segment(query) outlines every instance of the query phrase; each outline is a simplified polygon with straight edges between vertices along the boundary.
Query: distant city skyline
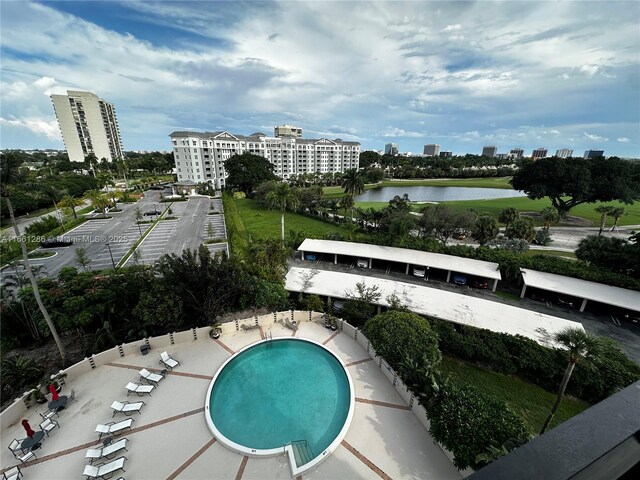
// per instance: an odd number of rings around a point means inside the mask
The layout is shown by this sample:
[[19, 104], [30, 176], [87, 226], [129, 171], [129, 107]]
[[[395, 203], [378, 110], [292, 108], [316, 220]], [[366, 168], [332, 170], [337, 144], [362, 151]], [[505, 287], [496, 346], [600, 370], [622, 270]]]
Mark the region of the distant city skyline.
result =
[[48, 95], [83, 89], [116, 104], [123, 145], [130, 150], [168, 150], [168, 134], [177, 130], [227, 130], [247, 136], [257, 131], [270, 132], [278, 125], [294, 125], [303, 129], [304, 138], [326, 138], [360, 142], [363, 149], [381, 150], [387, 143], [398, 143], [401, 151], [422, 152], [425, 144], [441, 144], [441, 150], [459, 154], [481, 152], [484, 145], [498, 145], [498, 154], [521, 147], [527, 156], [538, 147], [579, 151], [603, 149], [607, 156], [640, 157], [640, 38], [637, 33], [640, 2], [374, 2], [360, 5], [356, 12], [351, 2], [334, 2], [329, 9], [323, 2], [218, 2], [210, 9], [202, 2], [118, 2], [47, 1], [0, 2], [1, 148], [65, 148]]

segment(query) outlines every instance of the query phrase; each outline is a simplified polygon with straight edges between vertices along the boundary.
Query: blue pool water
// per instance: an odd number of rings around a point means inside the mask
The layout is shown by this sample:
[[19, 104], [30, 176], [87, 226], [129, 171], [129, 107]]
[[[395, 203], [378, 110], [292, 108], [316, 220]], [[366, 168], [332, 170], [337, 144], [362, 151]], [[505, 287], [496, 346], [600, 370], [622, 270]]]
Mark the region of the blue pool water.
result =
[[324, 349], [312, 343], [301, 340], [288, 339], [263, 342], [241, 353], [227, 364], [219, 374], [211, 391], [210, 404], [210, 414], [215, 427], [229, 440], [252, 449], [269, 449], [281, 447], [292, 441], [306, 440], [314, 456], [319, 455], [336, 437], [344, 425], [350, 405], [350, 386], [344, 369], [335, 357]]

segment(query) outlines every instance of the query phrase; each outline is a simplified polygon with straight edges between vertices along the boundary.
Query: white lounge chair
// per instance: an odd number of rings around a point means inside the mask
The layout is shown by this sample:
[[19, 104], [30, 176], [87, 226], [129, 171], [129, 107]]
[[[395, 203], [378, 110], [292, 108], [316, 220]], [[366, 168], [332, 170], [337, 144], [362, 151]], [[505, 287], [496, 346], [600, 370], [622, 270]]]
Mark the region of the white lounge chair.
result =
[[127, 458], [123, 456], [111, 462], [98, 467], [91, 465], [86, 465], [84, 469], [83, 475], [88, 479], [106, 478], [106, 476], [114, 473], [119, 470], [125, 471], [124, 468], [124, 464], [126, 459]]
[[130, 418], [128, 419], [117, 423], [115, 422], [110, 422], [106, 424], [98, 424], [95, 430], [99, 435], [100, 439], [103, 435], [110, 434], [116, 435], [127, 429], [131, 429], [134, 419]]
[[60, 426], [58, 422], [49, 418], [39, 424], [40, 429], [44, 431], [46, 434], [48, 438], [49, 436], [49, 432], [53, 430], [55, 427], [60, 428]]
[[92, 449], [87, 450], [85, 457], [86, 458], [90, 459], [90, 465], [95, 460], [106, 458], [109, 458], [110, 455], [113, 455], [122, 449], [127, 450], [126, 446], [129, 438], [123, 438], [102, 448]]
[[9, 445], [8, 447], [11, 452], [14, 456], [18, 456], [16, 452], [22, 452], [22, 450], [21, 446], [22, 442], [21, 440], [13, 439]]
[[19, 460], [24, 464], [33, 458], [37, 458], [37, 457], [34, 452], [30, 450], [23, 454], [18, 454], [14, 453], [15, 457]]
[[165, 351], [161, 353], [161, 358], [160, 363], [164, 365], [166, 367], [171, 370], [177, 366], [180, 365], [180, 362], [176, 360], [172, 357]]
[[152, 385], [143, 385], [130, 382], [125, 387], [127, 391], [127, 397], [131, 393], [135, 393], [139, 396], [146, 394], [151, 395], [151, 391], [156, 387]]
[[122, 413], [128, 416], [132, 415], [134, 412], [141, 413], [140, 411], [143, 405], [146, 405], [145, 402], [141, 401], [133, 403], [127, 402], [128, 401], [122, 402], [114, 401], [110, 407], [114, 410], [112, 417], [114, 417], [116, 413]]
[[39, 415], [44, 419], [42, 420], [52, 419], [54, 416], [59, 417], [59, 415], [57, 411], [55, 410], [48, 410], [48, 411], [43, 414], [44, 413], [39, 413]]
[[163, 375], [159, 374], [152, 373], [145, 369], [143, 369], [139, 371], [140, 379], [143, 380], [143, 379], [149, 383], [149, 384], [153, 384], [157, 386], [157, 385], [164, 377]]
[[16, 465], [10, 469], [4, 472], [3, 473], [3, 480], [20, 480], [22, 477], [22, 473], [20, 470], [19, 466]]

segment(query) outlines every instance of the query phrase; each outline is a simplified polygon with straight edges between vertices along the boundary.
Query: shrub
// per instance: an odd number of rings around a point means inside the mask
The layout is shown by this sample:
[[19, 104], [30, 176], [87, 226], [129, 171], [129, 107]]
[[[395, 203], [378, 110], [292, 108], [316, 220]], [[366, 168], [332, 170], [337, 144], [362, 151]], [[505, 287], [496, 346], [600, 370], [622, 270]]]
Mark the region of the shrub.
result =
[[42, 236], [46, 235], [51, 231], [55, 229], [60, 226], [59, 221], [53, 216], [44, 216], [39, 220], [31, 224], [25, 228], [25, 233], [32, 236]]
[[438, 338], [425, 318], [413, 313], [390, 310], [382, 314], [377, 315], [366, 322], [364, 330], [367, 337], [373, 345], [377, 354], [382, 356], [400, 375], [410, 386], [417, 381], [421, 371], [431, 371], [440, 364], [441, 356], [438, 347]]
[[509, 409], [505, 402], [496, 401], [472, 386], [460, 386], [447, 383], [442, 385], [437, 395], [428, 402], [427, 412], [430, 422], [430, 432], [435, 440], [439, 442], [454, 454], [454, 465], [459, 469], [470, 467], [477, 469], [487, 464], [487, 460], [480, 460], [478, 457], [485, 453], [490, 446], [497, 447], [508, 445], [513, 448], [525, 441], [528, 437], [525, 425], [517, 415]]

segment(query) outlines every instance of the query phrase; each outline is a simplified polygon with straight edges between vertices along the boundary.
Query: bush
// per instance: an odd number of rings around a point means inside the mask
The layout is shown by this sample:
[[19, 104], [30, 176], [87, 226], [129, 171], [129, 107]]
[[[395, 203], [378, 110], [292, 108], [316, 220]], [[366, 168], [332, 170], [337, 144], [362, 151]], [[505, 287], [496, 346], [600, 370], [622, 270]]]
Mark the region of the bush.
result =
[[504, 402], [494, 400], [472, 386], [462, 386], [446, 383], [427, 405], [427, 414], [430, 421], [430, 432], [435, 439], [454, 454], [454, 465], [459, 469], [470, 467], [477, 469], [484, 466], [489, 462], [477, 459], [491, 446], [500, 447], [509, 444], [511, 449], [527, 440], [528, 435], [524, 423]]
[[432, 329], [426, 319], [414, 313], [390, 310], [390, 311], [377, 315], [366, 322], [364, 330], [367, 337], [375, 348], [377, 354], [383, 357], [400, 375], [409, 385], [416, 384], [422, 372], [432, 371], [440, 364], [441, 356], [438, 347], [438, 337]]
[[60, 225], [59, 221], [53, 216], [50, 215], [48, 216], [41, 217], [41, 219], [31, 224], [25, 228], [25, 233], [31, 236], [45, 236], [51, 231], [59, 227]]

